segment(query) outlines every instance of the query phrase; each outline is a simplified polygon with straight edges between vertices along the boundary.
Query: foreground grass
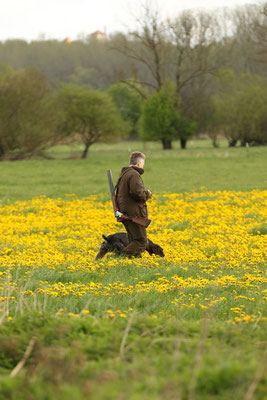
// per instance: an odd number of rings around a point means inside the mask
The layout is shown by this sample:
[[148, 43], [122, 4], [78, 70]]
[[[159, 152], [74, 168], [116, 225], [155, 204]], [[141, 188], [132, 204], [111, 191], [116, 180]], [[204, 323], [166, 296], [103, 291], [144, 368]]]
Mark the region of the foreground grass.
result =
[[[139, 317], [133, 314], [129, 322], [119, 316], [109, 320], [86, 315], [73, 319], [50, 315], [45, 313], [30, 313], [26, 316], [17, 318], [16, 322], [11, 321], [2, 327], [0, 337], [1, 348], [0, 393], [2, 399], [79, 399], [156, 399], [263, 399], [265, 394], [264, 367], [264, 338], [262, 329], [256, 324], [248, 328], [243, 325], [225, 325], [207, 318], [194, 322], [163, 317], [156, 319], [146, 316]], [[33, 337], [37, 339], [26, 366], [14, 377], [8, 376], [6, 372], [12, 370], [19, 362]]]

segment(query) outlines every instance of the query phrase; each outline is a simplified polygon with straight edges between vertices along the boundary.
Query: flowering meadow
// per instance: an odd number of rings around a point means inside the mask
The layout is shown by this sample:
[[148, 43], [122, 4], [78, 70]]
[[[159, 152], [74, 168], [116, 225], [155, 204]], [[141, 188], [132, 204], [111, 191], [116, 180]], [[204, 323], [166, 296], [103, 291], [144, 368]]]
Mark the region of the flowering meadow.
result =
[[1, 254], [0, 263], [1, 273], [1, 308], [2, 318], [12, 318], [25, 307], [46, 308], [55, 312], [78, 317], [86, 313], [99, 313], [103, 316], [127, 318], [132, 311], [150, 313], [156, 318], [161, 314], [194, 318], [200, 318], [203, 309], [211, 312], [214, 317], [234, 323], [247, 322], [260, 322], [264, 320], [264, 306], [267, 296], [264, 268], [266, 261], [266, 191], [256, 191], [249, 192], [208, 192], [177, 194], [162, 194], [154, 197], [149, 206], [150, 216], [153, 221], [148, 229], [149, 238], [164, 247], [165, 259], [145, 253], [141, 259], [128, 259], [109, 254], [99, 261], [94, 260], [102, 240], [102, 233], [106, 235], [122, 230], [123, 226], [115, 221], [110, 201], [104, 201], [101, 195], [79, 199], [73, 196], [66, 200], [41, 197], [26, 201], [2, 206], [0, 210]]
[[[0, 381], [3, 385], [0, 398], [25, 399], [30, 390], [34, 399], [72, 399], [74, 391], [77, 399], [91, 398], [100, 399], [225, 399], [235, 393], [234, 399], [263, 399], [264, 373], [261, 368], [266, 322], [267, 279], [265, 274], [267, 226], [266, 219], [267, 191], [254, 190], [249, 192], [204, 190], [197, 192], [156, 194], [149, 203], [149, 217], [153, 220], [148, 229], [148, 237], [164, 249], [164, 258], [143, 253], [142, 258], [129, 259], [110, 253], [95, 262], [95, 257], [103, 240], [101, 236], [123, 231], [123, 226], [115, 221], [110, 200], [103, 194], [80, 198], [70, 194], [66, 199], [58, 198], [37, 197], [30, 200], [0, 205], [1, 254], [0, 261], [0, 320], [4, 329], [0, 333]], [[28, 366], [16, 381], [1, 380], [1, 370], [10, 371], [19, 363], [33, 334], [38, 342]]]

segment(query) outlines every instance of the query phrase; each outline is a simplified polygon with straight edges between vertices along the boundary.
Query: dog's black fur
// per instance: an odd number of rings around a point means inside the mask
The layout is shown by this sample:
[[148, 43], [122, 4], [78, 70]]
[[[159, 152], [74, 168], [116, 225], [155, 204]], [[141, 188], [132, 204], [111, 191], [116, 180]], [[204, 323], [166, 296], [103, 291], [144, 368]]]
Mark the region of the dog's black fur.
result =
[[[103, 258], [106, 253], [109, 252], [114, 252], [118, 255], [122, 254], [125, 247], [129, 244], [129, 240], [128, 235], [127, 233], [115, 233], [117, 234], [112, 234], [108, 236], [102, 235], [102, 236], [104, 240], [101, 245], [97, 255], [95, 259], [96, 260]], [[149, 239], [147, 239], [146, 252], [147, 250], [150, 255], [154, 254], [162, 257], [164, 257], [164, 253], [162, 248], [158, 245], [154, 243]]]

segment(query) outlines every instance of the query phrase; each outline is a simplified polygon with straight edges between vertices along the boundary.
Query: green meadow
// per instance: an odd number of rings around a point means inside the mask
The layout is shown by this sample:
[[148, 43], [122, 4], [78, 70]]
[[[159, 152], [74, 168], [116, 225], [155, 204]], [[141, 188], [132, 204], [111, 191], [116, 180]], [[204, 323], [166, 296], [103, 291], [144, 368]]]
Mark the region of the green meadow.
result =
[[80, 160], [82, 145], [62, 145], [51, 149], [48, 154], [52, 159], [48, 160], [44, 159], [14, 162], [2, 162], [0, 170], [0, 191], [2, 202], [31, 199], [36, 196], [43, 195], [53, 198], [62, 197], [72, 193], [80, 197], [95, 193], [108, 194], [108, 187], [106, 169], [112, 169], [114, 181], [123, 166], [127, 165], [130, 152], [137, 150], [144, 152], [147, 157], [144, 178], [145, 184], [155, 193], [166, 191], [179, 193], [191, 191], [208, 190], [239, 190], [244, 191], [266, 188], [267, 181], [266, 166], [266, 147], [237, 148], [227, 148], [227, 141], [220, 142], [220, 148], [214, 149], [208, 140], [189, 141], [187, 150], [180, 150], [178, 141], [174, 143], [173, 150], [163, 150], [159, 143], [124, 142], [113, 144], [96, 144], [92, 146], [87, 160]]

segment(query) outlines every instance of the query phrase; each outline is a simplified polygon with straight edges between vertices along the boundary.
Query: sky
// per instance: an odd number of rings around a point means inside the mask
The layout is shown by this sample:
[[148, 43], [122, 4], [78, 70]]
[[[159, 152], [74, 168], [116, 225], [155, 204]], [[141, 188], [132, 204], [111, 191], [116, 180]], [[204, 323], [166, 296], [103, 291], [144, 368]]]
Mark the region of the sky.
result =
[[[140, 15], [140, 11], [142, 6], [146, 0], [0, 0], [0, 41], [4, 41], [8, 39], [24, 39], [28, 41], [40, 39], [41, 38], [63, 40], [67, 37], [73, 40], [92, 33], [98, 30], [106, 32], [108, 34], [115, 32], [121, 31], [125, 32], [129, 29], [133, 29], [135, 25], [134, 16]], [[259, 3], [255, 0], [149, 0], [152, 4], [156, 2], [164, 16], [173, 16], [185, 9], [214, 9], [222, 7], [232, 7], [249, 3]]]

